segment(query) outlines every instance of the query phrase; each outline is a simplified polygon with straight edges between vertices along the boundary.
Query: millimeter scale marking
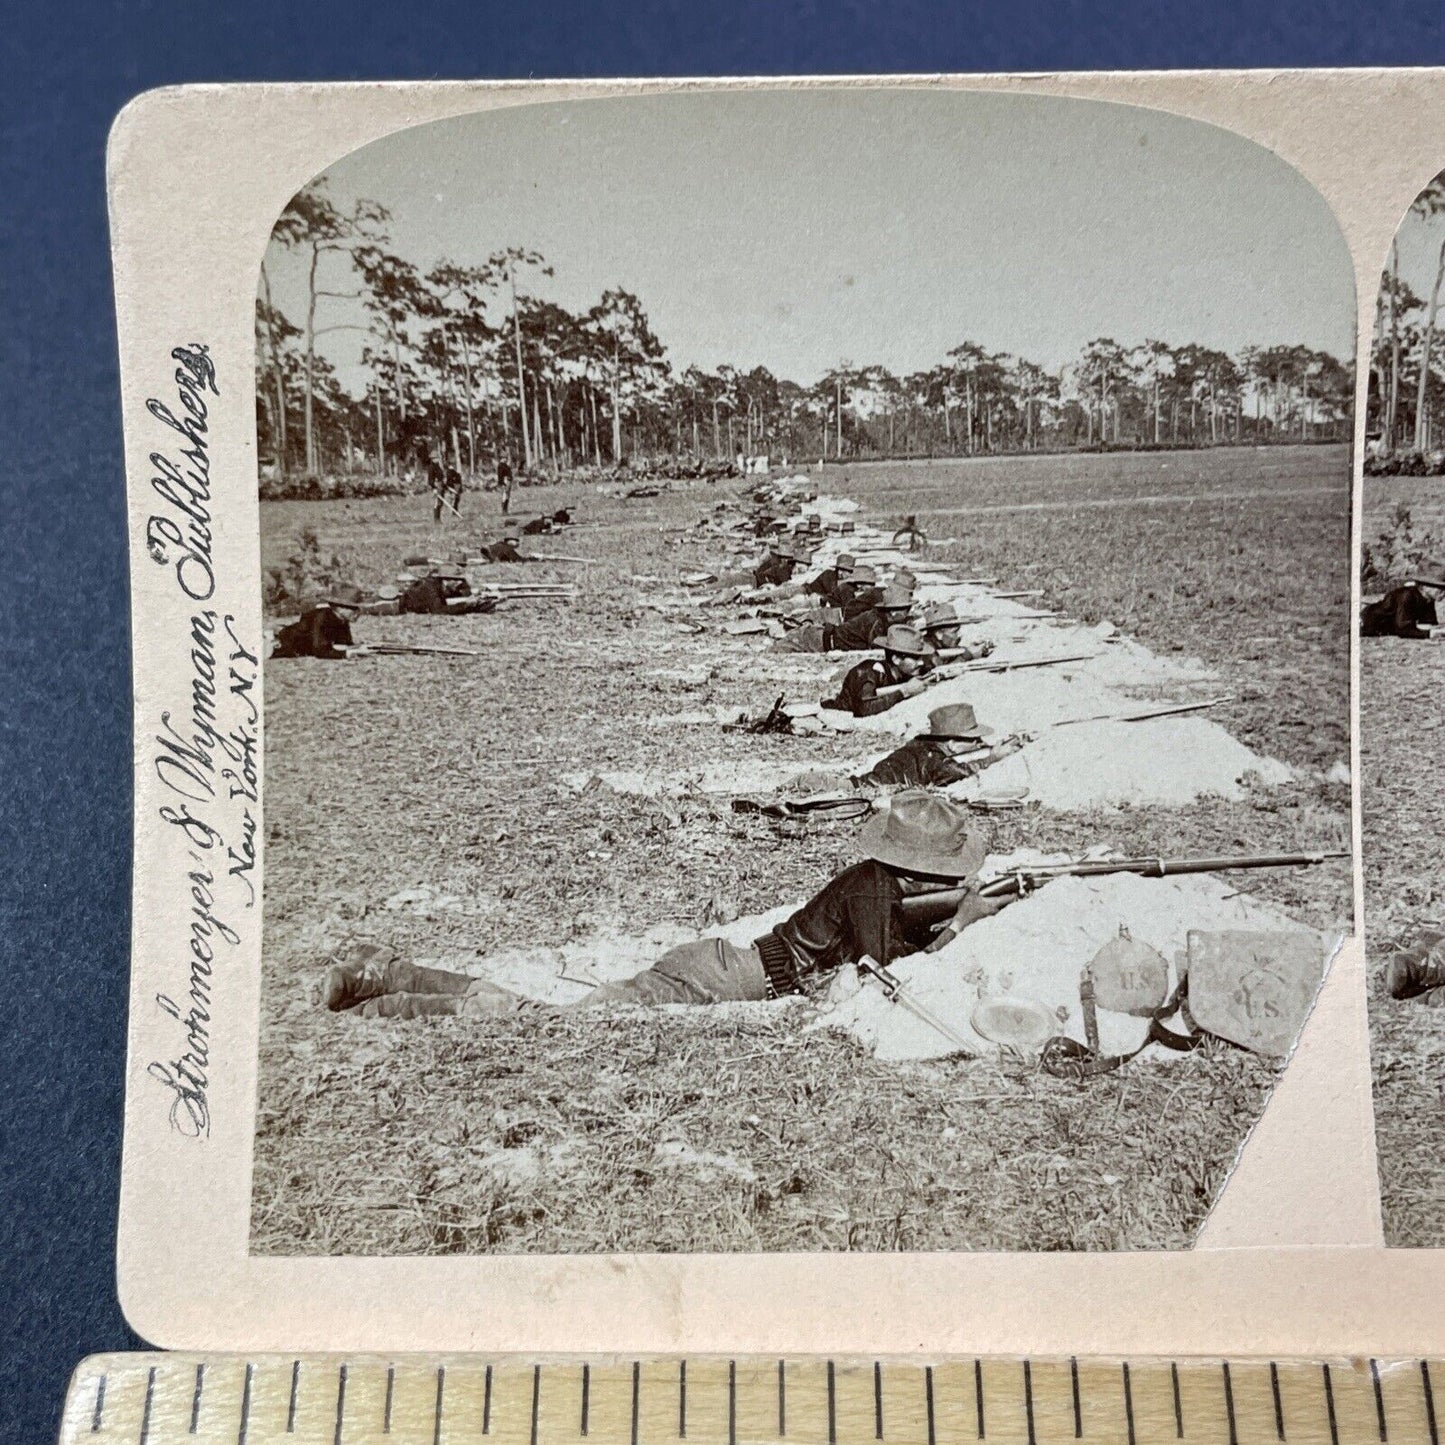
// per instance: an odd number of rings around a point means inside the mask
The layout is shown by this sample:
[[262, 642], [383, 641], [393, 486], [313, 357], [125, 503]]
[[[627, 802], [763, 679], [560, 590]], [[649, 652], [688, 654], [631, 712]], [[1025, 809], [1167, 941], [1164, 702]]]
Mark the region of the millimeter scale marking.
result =
[[150, 1353], [91, 1357], [74, 1372], [63, 1416], [60, 1445], [574, 1445], [774, 1445], [865, 1445], [871, 1441], [909, 1445], [1051, 1445], [1055, 1442], [1207, 1442], [1220, 1445], [1441, 1445], [1445, 1361], [1413, 1359], [1260, 1360], [952, 1357], [871, 1359], [804, 1357], [481, 1358], [473, 1356], [246, 1356]]

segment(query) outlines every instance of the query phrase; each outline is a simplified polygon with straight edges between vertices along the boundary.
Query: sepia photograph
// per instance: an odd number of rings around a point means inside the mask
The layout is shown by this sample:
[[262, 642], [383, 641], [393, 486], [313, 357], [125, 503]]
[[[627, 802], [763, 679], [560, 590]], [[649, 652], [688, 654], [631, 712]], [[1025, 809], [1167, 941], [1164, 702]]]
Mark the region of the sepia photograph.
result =
[[1445, 804], [1431, 760], [1440, 730], [1438, 699], [1445, 680], [1445, 652], [1439, 605], [1445, 594], [1445, 358], [1439, 309], [1445, 274], [1445, 171], [1424, 186], [1400, 223], [1379, 281], [1371, 354], [1362, 506], [1360, 688], [1361, 815], [1376, 1143], [1386, 1244], [1438, 1248], [1445, 1235], [1445, 900], [1441, 879], [1445, 855]]
[[[1352, 916], [1350, 714], [1355, 277], [1341, 228], [1314, 186], [1271, 151], [1215, 126], [1140, 107], [1030, 94], [849, 87], [545, 101], [411, 126], [337, 159], [277, 216], [255, 289], [255, 389], [264, 653], [264, 917], [249, 1249], [258, 1256], [876, 1251], [1094, 1251], [1191, 1249], [1282, 1075]], [[1438, 1122], [1443, 943], [1432, 927], [1433, 799], [1409, 791], [1417, 769], [1435, 649], [1371, 636], [1362, 643], [1364, 802], [1378, 1116], [1392, 1243], [1441, 1220], [1445, 1183], [1419, 1144], [1421, 1113]], [[1364, 573], [1387, 625], [1428, 639], [1445, 568], [1445, 502], [1432, 495], [1445, 434], [1434, 343], [1445, 209], [1438, 181], [1407, 218], [1385, 277], [1370, 386]]]

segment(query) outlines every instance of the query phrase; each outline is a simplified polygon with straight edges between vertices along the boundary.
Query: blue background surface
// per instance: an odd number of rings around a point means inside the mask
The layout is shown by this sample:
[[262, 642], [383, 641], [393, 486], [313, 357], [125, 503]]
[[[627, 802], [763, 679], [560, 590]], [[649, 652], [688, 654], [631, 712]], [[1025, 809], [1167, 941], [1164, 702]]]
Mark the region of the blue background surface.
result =
[[0, 403], [4, 407], [0, 527], [0, 861], [0, 976], [8, 1009], [0, 1036], [0, 1238], [6, 1238], [0, 1287], [0, 1435], [18, 1441], [52, 1440], [67, 1375], [85, 1353], [137, 1347], [116, 1306], [113, 1270], [127, 977], [130, 795], [127, 599], [120, 436], [104, 185], [104, 143], [111, 119], [131, 95], [158, 85], [193, 81], [809, 73], [1445, 63], [1445, 23], [1439, 3], [1279, 0], [1164, 6], [1153, 0], [927, 3], [730, 3], [588, 0], [533, 4], [452, 3], [371, 5], [265, 0], [230, 5], [204, 0], [188, 6], [89, 4], [16, 7], [0, 36], [4, 268], [0, 268]]

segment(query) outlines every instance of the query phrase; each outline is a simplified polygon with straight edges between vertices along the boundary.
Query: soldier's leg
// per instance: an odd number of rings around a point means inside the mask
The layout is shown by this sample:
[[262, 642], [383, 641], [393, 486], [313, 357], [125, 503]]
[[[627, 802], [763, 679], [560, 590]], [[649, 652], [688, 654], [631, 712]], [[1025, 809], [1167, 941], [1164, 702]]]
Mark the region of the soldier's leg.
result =
[[384, 994], [352, 1005], [344, 1011], [365, 1018], [395, 1018], [408, 1019], [436, 1015], [456, 1015], [461, 1011], [462, 997], [457, 997], [403, 992]]
[[617, 1003], [649, 1005], [672, 1004], [698, 1005], [732, 1001], [761, 1001], [767, 997], [766, 979], [760, 958], [755, 949], [738, 947], [719, 939], [709, 938], [679, 946], [667, 952], [651, 968], [620, 982], [602, 985], [568, 1007], [575, 1010]]
[[822, 625], [809, 623], [793, 629], [784, 637], [773, 643], [771, 650], [783, 652], [819, 653], [827, 650], [825, 629]]
[[[367, 1018], [395, 1018], [410, 1019], [429, 1016], [493, 1017], [516, 1012], [528, 1002], [516, 995], [484, 980], [469, 979], [467, 989], [461, 992], [448, 991], [441, 993], [418, 991], [389, 992], [354, 1005], [348, 1011]], [[421, 973], [441, 973], [441, 970], [422, 970]]]
[[467, 994], [476, 980], [453, 971], [419, 966], [382, 947], [371, 944], [360, 944], [337, 957], [324, 977], [320, 992], [322, 1005], [332, 1011], [344, 1010], [389, 994], [422, 994], [441, 997], [455, 997]]

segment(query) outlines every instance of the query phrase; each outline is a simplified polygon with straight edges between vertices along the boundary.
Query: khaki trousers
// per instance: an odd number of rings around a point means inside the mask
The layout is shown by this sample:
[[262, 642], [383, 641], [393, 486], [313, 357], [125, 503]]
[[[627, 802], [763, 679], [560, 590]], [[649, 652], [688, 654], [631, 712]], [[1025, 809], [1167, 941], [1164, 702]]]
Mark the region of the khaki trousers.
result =
[[[667, 1004], [699, 1005], [735, 1001], [762, 1001], [769, 995], [761, 958], [755, 947], [739, 947], [719, 938], [706, 938], [674, 947], [647, 969], [627, 979], [599, 986], [565, 1008], [569, 1011], [618, 1004], [656, 1005]], [[437, 1015], [490, 1016], [530, 1008], [547, 1008], [483, 980], [394, 958], [387, 961], [380, 974], [381, 992], [348, 1010], [364, 1017], [414, 1018]]]

